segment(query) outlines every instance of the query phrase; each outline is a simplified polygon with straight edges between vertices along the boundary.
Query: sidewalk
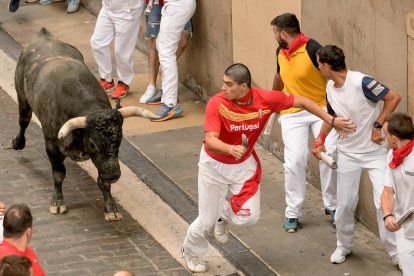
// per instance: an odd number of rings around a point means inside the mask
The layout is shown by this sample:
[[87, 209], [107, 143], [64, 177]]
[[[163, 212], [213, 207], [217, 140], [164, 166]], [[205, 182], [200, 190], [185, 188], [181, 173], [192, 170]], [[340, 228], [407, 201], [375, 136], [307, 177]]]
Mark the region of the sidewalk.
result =
[[[320, 193], [313, 186], [309, 185], [301, 223], [302, 228], [295, 234], [285, 233], [282, 228], [285, 204], [284, 197], [283, 164], [261, 147], [257, 146], [257, 151], [262, 161], [263, 177], [261, 186], [262, 200], [262, 216], [259, 224], [245, 228], [230, 227], [235, 236], [234, 241], [239, 241], [243, 248], [239, 247], [237, 251], [226, 246], [218, 248], [228, 259], [232, 260], [237, 268], [244, 267], [247, 275], [264, 275], [259, 272], [251, 272], [245, 264], [257, 265], [262, 260], [274, 270], [283, 275], [402, 275], [392, 263], [376, 236], [358, 223], [356, 227], [356, 239], [353, 253], [346, 262], [340, 265], [332, 265], [329, 261], [330, 254], [334, 251], [336, 242], [335, 229], [331, 225], [328, 217], [324, 215]], [[123, 143], [120, 156], [122, 161], [126, 164], [152, 189], [190, 223], [196, 214], [196, 209], [192, 205], [197, 199], [197, 161], [203, 137], [204, 104], [200, 103], [197, 97], [181, 85], [179, 91], [180, 101], [184, 110], [184, 117], [161, 123], [155, 123], [134, 118], [126, 120], [124, 126], [124, 133], [127, 143]], [[74, 45], [82, 52], [89, 67], [96, 75], [97, 69], [91, 53], [89, 42], [95, 23], [95, 17], [82, 8], [76, 14], [67, 15], [63, 2], [45, 6], [36, 5], [22, 6], [16, 14], [9, 14], [5, 8], [0, 10], [0, 27], [9, 33], [21, 46], [29, 43], [35, 33], [43, 26], [59, 38]], [[147, 56], [136, 50], [134, 55], [137, 74], [128, 96], [122, 100], [122, 105], [138, 105], [138, 99], [145, 90], [147, 83]], [[161, 173], [154, 169], [133, 169], [136, 154], [125, 154], [136, 149], [143, 158], [152, 163]], [[162, 173], [167, 176], [162, 180], [171, 184], [165, 188], [173, 189], [176, 196], [171, 198], [172, 190], [160, 191], [157, 182]], [[155, 111], [158, 107], [139, 105]], [[183, 206], [191, 206], [186, 210], [182, 210]]]

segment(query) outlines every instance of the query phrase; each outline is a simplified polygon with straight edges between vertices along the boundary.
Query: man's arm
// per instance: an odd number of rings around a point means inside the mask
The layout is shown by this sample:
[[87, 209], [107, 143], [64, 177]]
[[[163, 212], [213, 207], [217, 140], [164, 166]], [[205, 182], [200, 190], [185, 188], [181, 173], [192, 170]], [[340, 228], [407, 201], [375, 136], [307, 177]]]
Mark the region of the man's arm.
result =
[[273, 82], [272, 90], [275, 90], [282, 91], [284, 87], [284, 84], [282, 79], [278, 73], [275, 73], [274, 79]]
[[[385, 121], [385, 117], [389, 114], [393, 112], [399, 103], [401, 99], [401, 97], [397, 93], [392, 90], [389, 90], [382, 100], [384, 101], [384, 105], [382, 110], [376, 121], [383, 125]], [[380, 144], [384, 139], [381, 134], [381, 130], [382, 129], [373, 127], [372, 130], [372, 134], [371, 139], [376, 143]]]
[[322, 119], [326, 123], [330, 126], [334, 128], [339, 132], [342, 131], [347, 132], [351, 132], [355, 131], [356, 126], [350, 119], [346, 118], [338, 117], [334, 117], [326, 112], [319, 106], [311, 100], [310, 100], [305, 97], [299, 96], [295, 96], [295, 100], [293, 106], [294, 107], [302, 108], [315, 115]]
[[392, 214], [392, 213], [394, 206], [394, 191], [392, 187], [384, 186], [384, 188], [383, 192], [381, 196], [381, 206], [383, 211], [384, 217], [384, 223], [385, 227], [388, 231], [393, 232], [397, 231], [400, 227], [396, 221], [395, 217]]
[[242, 145], [233, 145], [225, 143], [219, 139], [219, 133], [217, 132], [206, 132], [205, 139], [205, 144], [208, 150], [218, 154], [228, 155], [228, 154], [233, 156], [236, 158], [234, 159], [239, 159], [243, 156], [246, 151], [246, 148]]

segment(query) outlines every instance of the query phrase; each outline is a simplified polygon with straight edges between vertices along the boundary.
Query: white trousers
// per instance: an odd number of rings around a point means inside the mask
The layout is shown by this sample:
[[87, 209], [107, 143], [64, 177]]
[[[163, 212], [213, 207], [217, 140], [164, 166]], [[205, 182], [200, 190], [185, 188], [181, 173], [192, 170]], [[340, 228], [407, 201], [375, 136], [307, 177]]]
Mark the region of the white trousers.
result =
[[[310, 156], [308, 143], [309, 135], [309, 130], [311, 130], [314, 137], [318, 137], [323, 122], [320, 118], [307, 111], [303, 111], [295, 113], [282, 115], [278, 118], [282, 129], [282, 136], [284, 144], [284, 166], [286, 202], [287, 206], [285, 212], [285, 218], [299, 218], [302, 214], [302, 209], [305, 197], [306, 185], [306, 167]], [[336, 210], [336, 172], [323, 162], [319, 161], [321, 186], [323, 202], [325, 209]], [[333, 129], [326, 139], [325, 144], [327, 154], [336, 159], [336, 146], [338, 139], [338, 133]]]
[[135, 48], [145, 2], [142, 0], [142, 5], [135, 9], [128, 11], [120, 11], [114, 12], [102, 7], [98, 16], [94, 32], [90, 41], [95, 60], [98, 66], [100, 77], [108, 81], [112, 81], [112, 67], [110, 47], [111, 42], [115, 39], [114, 43], [115, 53], [116, 69], [119, 80], [124, 82], [125, 84], [130, 85], [135, 75], [133, 63], [133, 52]]
[[376, 212], [380, 238], [390, 256], [393, 256], [397, 254], [395, 234], [386, 230], [383, 221], [383, 213], [381, 207], [381, 195], [383, 191], [386, 166], [386, 158], [387, 154], [384, 149], [384, 153], [378, 152], [358, 154], [350, 153], [345, 153], [338, 150], [338, 167], [337, 171], [338, 185], [337, 199], [338, 201], [336, 212], [337, 247], [341, 249], [349, 252], [353, 246], [354, 234], [354, 228], [355, 222], [354, 215], [359, 199], [359, 190], [361, 174], [363, 169], [367, 170], [370, 179], [373, 187], [373, 195]]
[[176, 54], [180, 38], [186, 24], [192, 17], [195, 11], [196, 5], [195, 0], [168, 0], [162, 9], [162, 15], [160, 25], [160, 30], [156, 42], [162, 74], [162, 85], [163, 93], [161, 102], [169, 106], [174, 106], [177, 104], [178, 90], [178, 72]]
[[404, 276], [414, 276], [414, 239], [411, 239], [405, 238], [397, 234], [396, 235], [396, 240], [398, 252], [400, 268], [401, 266], [403, 273]]
[[243, 204], [242, 209], [250, 209], [250, 215], [236, 215], [233, 211], [226, 197], [228, 190], [233, 194], [238, 194], [242, 188], [246, 180], [250, 179], [255, 174], [257, 167], [257, 163], [253, 156], [251, 156], [243, 162], [239, 164], [224, 164], [213, 159], [207, 155], [203, 147], [200, 155], [198, 181], [198, 198], [199, 214], [195, 221], [189, 227], [183, 245], [185, 251], [191, 255], [196, 256], [202, 256], [207, 252], [208, 244], [206, 238], [213, 229], [220, 216], [235, 225], [253, 225], [259, 220], [260, 214], [260, 187], [254, 195]]

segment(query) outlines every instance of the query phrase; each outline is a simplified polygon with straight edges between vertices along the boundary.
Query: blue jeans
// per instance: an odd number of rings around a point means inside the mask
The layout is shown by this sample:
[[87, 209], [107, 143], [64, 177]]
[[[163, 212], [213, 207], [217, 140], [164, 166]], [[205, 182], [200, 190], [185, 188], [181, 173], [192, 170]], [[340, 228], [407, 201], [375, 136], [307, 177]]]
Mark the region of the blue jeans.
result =
[[[146, 17], [146, 27], [145, 38], [147, 39], [152, 38], [156, 38], [158, 35], [160, 28], [161, 15], [161, 11], [163, 6], [161, 5], [154, 4], [152, 8], [151, 13], [147, 16]], [[192, 35], [192, 25], [191, 20], [186, 23], [186, 24], [184, 28], [184, 31], [190, 32], [190, 35]]]

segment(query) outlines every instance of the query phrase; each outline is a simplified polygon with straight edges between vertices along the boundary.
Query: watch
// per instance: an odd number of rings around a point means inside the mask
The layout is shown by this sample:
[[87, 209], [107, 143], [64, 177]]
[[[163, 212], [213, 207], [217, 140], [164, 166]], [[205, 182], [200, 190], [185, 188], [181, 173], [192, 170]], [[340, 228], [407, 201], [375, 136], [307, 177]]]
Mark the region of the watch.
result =
[[373, 124], [373, 127], [379, 129], [383, 128], [382, 127], [382, 126], [379, 122], [375, 121]]

